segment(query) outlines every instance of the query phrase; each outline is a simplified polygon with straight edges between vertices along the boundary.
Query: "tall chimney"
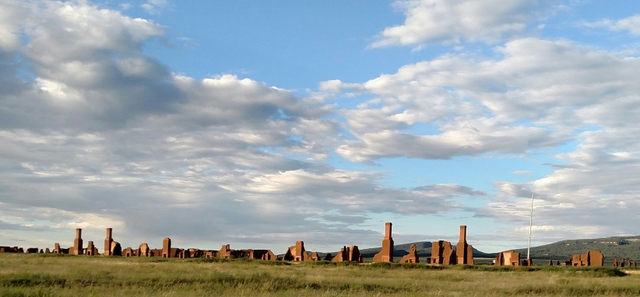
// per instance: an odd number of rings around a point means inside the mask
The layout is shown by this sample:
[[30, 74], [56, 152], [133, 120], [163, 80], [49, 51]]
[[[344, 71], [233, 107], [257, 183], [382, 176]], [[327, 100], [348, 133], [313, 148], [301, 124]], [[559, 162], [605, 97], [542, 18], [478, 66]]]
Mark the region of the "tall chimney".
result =
[[467, 226], [465, 225], [461, 225], [460, 228], [460, 236], [459, 241], [462, 242], [466, 242], [466, 236]]
[[390, 239], [392, 236], [392, 223], [390, 222], [386, 222], [385, 227], [385, 239]]

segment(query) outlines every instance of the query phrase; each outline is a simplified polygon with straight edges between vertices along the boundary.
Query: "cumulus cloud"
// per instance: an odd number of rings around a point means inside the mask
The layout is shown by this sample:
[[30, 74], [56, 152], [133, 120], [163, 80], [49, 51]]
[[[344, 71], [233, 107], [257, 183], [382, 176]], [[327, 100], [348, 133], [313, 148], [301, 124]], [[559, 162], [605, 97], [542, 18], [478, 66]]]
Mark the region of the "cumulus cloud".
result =
[[466, 0], [397, 0], [393, 5], [403, 10], [406, 16], [404, 24], [386, 28], [378, 35], [378, 40], [371, 44], [372, 47], [380, 47], [396, 45], [405, 46], [421, 46], [427, 44], [452, 43], [458, 43], [462, 41], [481, 41], [493, 43], [523, 32], [529, 23], [548, 12], [558, 1], [505, 0], [507, 1], [483, 0], [470, 1]]
[[[126, 245], [138, 245], [141, 240], [160, 243], [164, 236], [209, 249], [230, 241], [244, 247], [285, 246], [300, 238], [319, 246], [379, 245], [379, 232], [369, 230], [373, 217], [437, 215], [464, 210], [479, 218], [493, 218], [506, 226], [503, 240], [521, 239], [528, 220], [531, 193], [535, 194], [535, 237], [543, 239], [635, 233], [627, 222], [638, 218], [637, 183], [640, 149], [632, 136], [639, 132], [634, 123], [640, 114], [637, 58], [579, 46], [567, 40], [515, 39], [495, 47], [490, 58], [459, 52], [401, 67], [396, 73], [386, 74], [358, 84], [333, 80], [320, 83], [318, 93], [302, 99], [291, 91], [250, 79], [223, 74], [201, 79], [175, 74], [163, 63], [143, 53], [150, 40], [166, 38], [163, 26], [147, 20], [134, 18], [84, 2], [0, 1], [0, 166], [0, 237], [50, 245], [76, 226], [86, 229], [86, 237], [100, 240], [105, 226], [115, 227], [117, 238]], [[472, 9], [461, 1], [403, 1], [408, 21], [384, 36], [376, 46], [402, 44], [415, 45], [466, 40], [494, 41], [518, 33], [554, 2], [513, 1], [491, 11], [489, 1], [478, 1]], [[493, 154], [525, 155], [550, 154], [549, 174], [541, 178], [526, 169], [511, 172], [536, 176], [530, 183], [493, 182], [496, 193], [459, 184], [439, 183], [403, 188], [382, 185], [386, 172], [339, 169], [329, 165], [334, 152], [350, 161], [371, 163], [384, 158], [402, 157], [436, 159]], [[435, 7], [470, 18], [463, 20], [454, 18], [442, 24], [427, 18]], [[414, 39], [402, 39], [409, 27], [434, 26], [452, 27], [452, 31], [420, 30]], [[341, 100], [358, 101], [343, 106]]]
[[[382, 158], [403, 157], [436, 159], [485, 154], [547, 154], [560, 145], [567, 145], [550, 156], [558, 161], [547, 165], [552, 173], [528, 183], [495, 182], [494, 186], [498, 192], [486, 206], [471, 210], [479, 218], [491, 217], [509, 226], [526, 226], [528, 222], [531, 194], [537, 198], [534, 222], [538, 227], [535, 234], [542, 242], [563, 238], [633, 234], [637, 232], [626, 222], [636, 219], [639, 208], [636, 197], [640, 191], [634, 177], [639, 170], [638, 163], [639, 147], [630, 135], [638, 134], [634, 119], [639, 116], [640, 89], [634, 78], [639, 76], [640, 63], [637, 58], [580, 46], [565, 40], [547, 40], [525, 38], [513, 40], [494, 48], [498, 58], [485, 59], [465, 54], [447, 54], [431, 60], [403, 66], [396, 73], [383, 75], [360, 84], [330, 82], [331, 89], [365, 96], [365, 101], [354, 108], [340, 110], [345, 120], [344, 128], [354, 137], [345, 139], [335, 152], [352, 161], [369, 163]], [[517, 228], [506, 228], [512, 241], [527, 235]], [[531, 174], [531, 171], [515, 171], [514, 174]], [[540, 226], [559, 226], [553, 230]]]
[[[358, 85], [343, 84], [345, 91], [376, 96], [354, 108], [340, 111], [346, 120], [346, 127], [356, 140], [347, 140], [336, 150], [340, 155], [352, 161], [369, 162], [380, 158], [402, 156], [427, 159], [445, 159], [457, 156], [491, 153], [522, 154], [537, 148], [551, 148], [573, 139], [572, 133], [583, 127], [600, 125], [610, 121], [620, 123], [620, 116], [632, 118], [631, 110], [615, 116], [601, 106], [604, 102], [633, 108], [639, 90], [633, 79], [637, 74], [638, 61], [613, 54], [582, 48], [564, 40], [554, 41], [526, 38], [512, 41], [494, 49], [502, 58], [481, 60], [464, 55], [445, 55], [432, 60], [404, 66], [393, 74], [386, 74]], [[412, 128], [421, 124], [434, 125], [435, 129], [421, 133]], [[339, 88], [335, 81], [332, 88]]]
[[[529, 198], [532, 193], [535, 197], [534, 224], [558, 226], [555, 230], [538, 230], [537, 235], [542, 241], [563, 238], [581, 238], [636, 234], [637, 230], [627, 222], [639, 219], [640, 204], [637, 198], [640, 189], [634, 179], [635, 174], [640, 168], [640, 149], [636, 143], [629, 141], [627, 135], [637, 133], [637, 128], [628, 122], [625, 128], [614, 128], [604, 127], [600, 130], [583, 132], [579, 136], [580, 143], [574, 151], [556, 155], [558, 159], [572, 166], [554, 167], [554, 171], [549, 175], [526, 184], [512, 183], [497, 183], [496, 185], [504, 199], [500, 201], [492, 202], [484, 210], [480, 210], [475, 214], [481, 217], [492, 217], [515, 224], [523, 224], [528, 216]], [[602, 102], [597, 108], [609, 111], [615, 114], [638, 113], [636, 109], [630, 110], [615, 109], [610, 102]], [[624, 116], [618, 124], [623, 124]]]
[[[372, 231], [359, 227], [372, 213], [391, 213], [407, 215], [448, 212], [460, 197], [479, 195], [474, 189], [452, 185], [418, 189], [402, 189], [379, 186], [382, 173], [339, 170], [323, 163], [339, 141], [340, 123], [332, 117], [336, 108], [317, 98], [299, 98], [290, 91], [253, 80], [225, 74], [199, 79], [173, 73], [159, 61], [144, 54], [141, 49], [152, 39], [165, 38], [163, 26], [147, 20], [131, 18], [113, 10], [102, 9], [87, 2], [20, 2], [0, 2], [2, 12], [10, 11], [11, 19], [0, 18], [3, 33], [0, 40], [0, 83], [4, 86], [0, 92], [0, 209], [6, 229], [0, 236], [49, 246], [75, 227], [85, 228], [85, 238], [100, 240], [106, 226], [115, 228], [116, 239], [127, 245], [136, 246], [141, 241], [160, 242], [162, 237], [171, 236], [177, 241], [214, 249], [213, 243], [238, 242], [249, 248], [259, 244], [285, 246], [296, 240], [309, 238], [325, 246], [361, 243], [378, 244], [369, 237]], [[46, 236], [33, 235], [44, 230], [48, 232]], [[20, 77], [17, 73], [28, 73], [28, 78]], [[167, 2], [148, 2], [157, 5]]]

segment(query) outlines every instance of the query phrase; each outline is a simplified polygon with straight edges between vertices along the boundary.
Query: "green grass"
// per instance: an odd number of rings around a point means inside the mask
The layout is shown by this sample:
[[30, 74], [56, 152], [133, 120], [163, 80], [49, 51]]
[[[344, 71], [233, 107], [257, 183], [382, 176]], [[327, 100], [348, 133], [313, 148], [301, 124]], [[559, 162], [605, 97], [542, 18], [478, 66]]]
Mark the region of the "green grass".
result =
[[532, 267], [495, 267], [486, 265], [468, 266], [433, 266], [422, 264], [381, 263], [360, 265], [349, 263], [316, 262], [298, 263], [237, 260], [133, 258], [0, 254], [0, 297], [5, 296], [426, 296], [519, 296], [523, 295], [548, 296], [634, 296], [640, 294], [640, 275], [628, 275], [617, 269], [606, 267], [597, 268], [536, 266]]

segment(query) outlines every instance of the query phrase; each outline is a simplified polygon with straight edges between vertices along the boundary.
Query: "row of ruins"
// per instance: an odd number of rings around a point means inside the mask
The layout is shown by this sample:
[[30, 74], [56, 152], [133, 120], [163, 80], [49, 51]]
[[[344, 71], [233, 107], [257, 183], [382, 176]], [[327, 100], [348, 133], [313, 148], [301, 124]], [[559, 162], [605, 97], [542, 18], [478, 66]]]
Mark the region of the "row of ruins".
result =
[[[151, 249], [147, 243], [143, 243], [136, 249], [129, 247], [122, 249], [121, 245], [113, 239], [112, 228], [107, 228], [102, 255], [92, 241], [88, 241], [86, 248], [83, 244], [82, 229], [77, 228], [73, 247], [61, 248], [59, 243], [55, 243], [53, 250], [47, 249], [30, 248], [25, 251], [29, 253], [64, 254], [94, 256], [98, 255], [107, 256], [143, 257], [186, 258], [242, 258], [271, 261], [277, 260], [292, 261], [321, 261], [344, 262], [348, 261], [362, 263], [363, 259], [357, 245], [345, 246], [334, 256], [328, 253], [322, 257], [316, 252], [310, 253], [305, 249], [303, 241], [297, 241], [295, 245], [288, 248], [285, 254], [279, 257], [270, 250], [232, 250], [229, 244], [224, 245], [218, 250], [202, 250], [194, 248], [185, 249], [172, 247], [171, 238], [165, 238], [161, 249]], [[473, 248], [466, 240], [467, 227], [463, 224], [460, 228], [459, 240], [454, 250], [451, 242], [439, 240], [432, 243], [432, 250], [431, 257], [427, 257], [424, 261], [428, 264], [453, 265], [457, 264], [474, 265]], [[385, 225], [385, 233], [382, 243], [381, 251], [373, 256], [373, 262], [394, 262], [394, 242], [392, 236], [392, 223], [388, 222]], [[565, 261], [564, 265], [571, 266], [603, 266], [604, 257], [600, 251], [589, 251], [585, 254], [575, 255]], [[498, 253], [493, 265], [506, 266], [530, 266], [534, 263], [530, 259], [520, 260], [520, 252], [510, 251]], [[400, 263], [420, 263], [415, 244], [411, 244], [409, 253], [400, 259]], [[17, 247], [0, 246], [0, 253], [12, 252], [23, 253], [24, 249]], [[614, 266], [625, 265], [624, 258], [619, 262], [615, 259]], [[636, 266], [635, 261], [626, 260], [628, 266]], [[549, 265], [553, 265], [553, 261], [549, 261]], [[556, 265], [561, 265], [559, 261]]]

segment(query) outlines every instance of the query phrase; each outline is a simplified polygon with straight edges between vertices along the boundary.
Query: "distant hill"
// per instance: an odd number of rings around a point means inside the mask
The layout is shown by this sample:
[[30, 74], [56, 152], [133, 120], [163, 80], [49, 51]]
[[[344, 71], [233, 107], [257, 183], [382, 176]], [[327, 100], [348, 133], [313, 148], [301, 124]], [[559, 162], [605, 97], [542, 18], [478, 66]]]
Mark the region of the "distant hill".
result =
[[[563, 260], [568, 258], [575, 254], [582, 254], [589, 250], [599, 250], [605, 255], [605, 262], [612, 262], [614, 257], [619, 259], [622, 258], [640, 261], [640, 236], [628, 236], [624, 237], [612, 237], [592, 239], [565, 240], [541, 246], [531, 247], [531, 258], [543, 260]], [[431, 242], [414, 242], [416, 245], [418, 256], [422, 258], [431, 256]], [[409, 253], [411, 243], [394, 244], [394, 257], [401, 257]], [[376, 248], [361, 249], [360, 252], [364, 259], [372, 259], [374, 255], [380, 251], [382, 247], [374, 247]], [[485, 253], [474, 248], [474, 257], [479, 258], [494, 258], [498, 253]], [[520, 252], [523, 260], [526, 256], [527, 248], [513, 249]], [[452, 242], [454, 249], [456, 242]], [[323, 257], [326, 253], [320, 253]], [[335, 255], [336, 251], [330, 254]]]
[[[589, 250], [600, 250], [604, 255], [607, 262], [612, 261], [614, 257], [619, 259], [622, 258], [636, 260], [640, 261], [640, 236], [624, 236], [620, 237], [612, 237], [592, 239], [565, 240], [540, 246], [531, 247], [531, 259], [544, 259], [563, 260], [570, 257], [575, 254], [582, 254]], [[415, 242], [419, 257], [431, 257], [431, 242]], [[411, 243], [394, 245], [394, 256], [401, 257], [409, 253]], [[373, 258], [373, 255], [381, 251], [380, 247], [359, 250], [364, 258]], [[474, 257], [479, 258], [494, 258], [497, 253], [485, 253], [474, 248]], [[527, 248], [515, 249], [513, 250], [520, 252], [524, 259], [526, 256]], [[455, 250], [455, 242], [452, 242], [453, 246]]]
[[[416, 250], [419, 257], [430, 257], [432, 244], [431, 242], [416, 242], [410, 243], [398, 244], [394, 245], [394, 257], [401, 257], [409, 253], [410, 248], [411, 244], [416, 244]], [[381, 250], [381, 247], [372, 248], [364, 249], [360, 250], [361, 255], [365, 258], [373, 258], [373, 256]], [[474, 257], [487, 258], [492, 258], [496, 255], [482, 252], [474, 248], [473, 251]], [[456, 242], [452, 242], [454, 250]]]
[[[620, 259], [620, 258], [631, 259], [640, 261], [640, 236], [628, 236], [624, 237], [612, 237], [592, 239], [565, 240], [549, 244], [531, 248], [531, 258], [536, 259], [565, 259], [570, 257], [574, 254], [579, 254], [584, 253], [589, 250], [600, 250], [604, 255], [606, 260], [612, 260], [614, 257]], [[526, 248], [516, 250], [526, 257]]]

